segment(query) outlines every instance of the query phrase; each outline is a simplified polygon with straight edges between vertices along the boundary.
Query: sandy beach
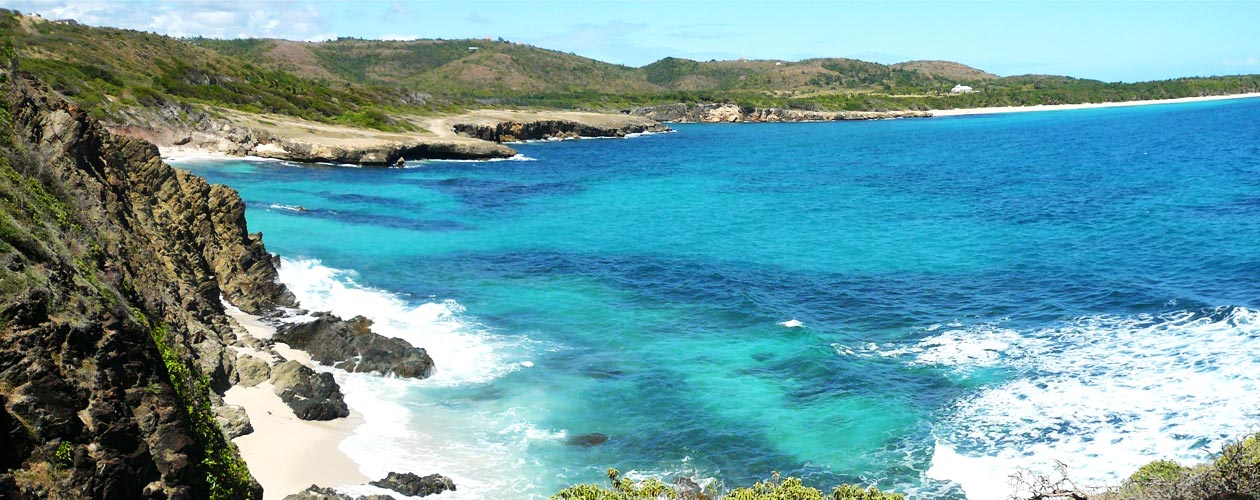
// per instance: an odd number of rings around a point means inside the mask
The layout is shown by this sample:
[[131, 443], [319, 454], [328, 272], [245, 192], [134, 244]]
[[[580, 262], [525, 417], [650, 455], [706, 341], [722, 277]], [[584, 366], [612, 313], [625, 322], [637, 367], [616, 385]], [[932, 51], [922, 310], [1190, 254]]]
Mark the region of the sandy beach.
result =
[[[224, 394], [225, 403], [244, 406], [255, 432], [233, 439], [253, 475], [264, 488], [264, 500], [279, 500], [290, 494], [298, 492], [313, 484], [332, 487], [365, 484], [371, 479], [359, 472], [359, 466], [348, 458], [339, 448], [340, 443], [352, 434], [363, 421], [362, 416], [352, 408], [349, 417], [324, 422], [301, 420], [274, 392], [269, 381], [254, 387], [234, 386]], [[249, 334], [258, 338], [270, 338], [275, 330], [255, 317], [230, 306], [227, 311]], [[303, 352], [278, 343], [274, 349], [286, 358], [311, 365], [310, 357]], [[244, 354], [266, 357], [266, 353], [238, 348]]]
[[1239, 94], [1178, 98], [1172, 99], [1093, 103], [1050, 105], [1016, 106], [931, 110], [930, 113], [935, 117], [1028, 112], [1068, 110], [1123, 107], [1212, 101], [1260, 97], [1260, 93]]

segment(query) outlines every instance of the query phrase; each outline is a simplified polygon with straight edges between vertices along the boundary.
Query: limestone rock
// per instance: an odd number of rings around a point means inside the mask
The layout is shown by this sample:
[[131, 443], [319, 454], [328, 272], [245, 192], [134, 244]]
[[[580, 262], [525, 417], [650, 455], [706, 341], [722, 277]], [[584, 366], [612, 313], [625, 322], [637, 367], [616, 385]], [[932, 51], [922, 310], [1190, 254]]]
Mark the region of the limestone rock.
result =
[[424, 349], [414, 347], [402, 339], [385, 337], [371, 331], [372, 322], [361, 316], [346, 320], [327, 313], [315, 313], [316, 319], [308, 323], [285, 325], [274, 336], [275, 340], [308, 352], [314, 360], [352, 372], [378, 372], [412, 378], [425, 378], [433, 372], [433, 361]]
[[338, 386], [330, 373], [319, 373], [296, 361], [287, 361], [272, 368], [270, 380], [274, 387], [275, 392], [295, 413], [298, 418], [305, 420], [329, 420], [349, 416], [349, 411]]
[[404, 473], [390, 472], [386, 478], [368, 483], [374, 486], [392, 490], [407, 496], [422, 497], [441, 493], [445, 491], [456, 491], [456, 486], [450, 478], [437, 474], [433, 474], [421, 477], [413, 473]]
[[236, 366], [236, 370], [238, 377], [238, 384], [247, 387], [253, 387], [269, 379], [271, 374], [271, 367], [266, 361], [255, 356], [249, 355], [241, 355], [237, 357]]
[[216, 420], [225, 437], [229, 440], [252, 433], [253, 431], [252, 425], [244, 408], [237, 405], [220, 405], [215, 408]]

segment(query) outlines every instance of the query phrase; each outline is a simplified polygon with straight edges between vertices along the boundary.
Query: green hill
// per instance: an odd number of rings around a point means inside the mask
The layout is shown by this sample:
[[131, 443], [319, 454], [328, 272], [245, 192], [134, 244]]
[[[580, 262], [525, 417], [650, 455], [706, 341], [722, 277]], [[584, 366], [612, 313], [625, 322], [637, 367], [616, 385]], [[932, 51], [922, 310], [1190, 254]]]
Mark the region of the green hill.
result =
[[[22, 68], [107, 121], [126, 122], [127, 110], [144, 109], [179, 113], [178, 107], [192, 105], [288, 115], [318, 121], [397, 131], [412, 130], [405, 116], [452, 112], [474, 108], [518, 107], [612, 111], [657, 104], [723, 102], [749, 107], [837, 111], [914, 110], [1135, 100], [1260, 91], [1260, 75], [1180, 79], [1129, 84], [1040, 75], [1001, 77], [952, 61], [912, 61], [890, 65], [850, 59], [698, 61], [668, 57], [638, 69], [503, 40], [445, 40], [379, 41], [348, 38], [326, 41], [178, 39], [138, 31], [57, 23], [0, 10], [0, 31], [13, 36]], [[952, 96], [949, 90], [959, 83], [975, 88], [973, 93]]]

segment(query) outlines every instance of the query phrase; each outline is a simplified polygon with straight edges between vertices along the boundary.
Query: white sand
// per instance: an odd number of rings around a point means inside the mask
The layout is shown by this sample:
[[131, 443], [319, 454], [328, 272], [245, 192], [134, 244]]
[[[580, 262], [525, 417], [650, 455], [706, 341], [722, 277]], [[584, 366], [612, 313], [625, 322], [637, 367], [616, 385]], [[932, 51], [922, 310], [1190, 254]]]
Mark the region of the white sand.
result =
[[1094, 103], [1053, 105], [1015, 106], [975, 108], [936, 110], [930, 111], [933, 116], [952, 116], [1009, 113], [1104, 108], [1167, 104], [1210, 101], [1260, 97], [1260, 93], [1241, 94], [1179, 98], [1173, 99]]
[[[253, 475], [264, 488], [264, 500], [279, 500], [290, 494], [300, 491], [313, 484], [332, 487], [364, 484], [370, 480], [339, 448], [340, 443], [352, 434], [363, 421], [362, 416], [352, 409], [350, 417], [325, 422], [300, 420], [277, 396], [268, 381], [254, 387], [235, 386], [225, 392], [225, 403], [244, 406], [255, 432], [233, 439]], [[270, 338], [275, 329], [234, 307], [228, 307], [227, 311], [249, 334], [259, 338]], [[283, 344], [277, 344], [275, 349], [288, 359], [295, 359], [309, 365], [311, 360], [304, 352], [291, 349]], [[263, 354], [249, 349], [239, 349], [255, 356]]]

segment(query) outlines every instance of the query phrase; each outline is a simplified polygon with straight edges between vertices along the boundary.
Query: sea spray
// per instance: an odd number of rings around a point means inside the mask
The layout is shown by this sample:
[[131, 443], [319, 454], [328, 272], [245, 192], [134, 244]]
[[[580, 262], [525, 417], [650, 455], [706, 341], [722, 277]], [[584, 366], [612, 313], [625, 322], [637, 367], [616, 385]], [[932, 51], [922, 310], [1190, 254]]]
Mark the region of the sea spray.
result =
[[[523, 455], [530, 439], [563, 437], [563, 432], [539, 430], [514, 411], [468, 415], [460, 403], [447, 400], [442, 388], [482, 386], [510, 372], [533, 365], [528, 361], [507, 361], [510, 356], [527, 356], [527, 339], [510, 340], [490, 333], [463, 314], [464, 308], [453, 300], [412, 304], [391, 293], [357, 284], [355, 272], [325, 267], [316, 259], [281, 259], [280, 280], [293, 291], [304, 309], [326, 311], [346, 317], [360, 314], [374, 321], [373, 328], [379, 334], [401, 338], [428, 350], [437, 367], [433, 376], [421, 381], [335, 371], [350, 406], [363, 415], [364, 423], [342, 445], [342, 450], [370, 477], [382, 477], [389, 472], [441, 473], [453, 478], [459, 488], [458, 493], [447, 493], [452, 498], [484, 498], [503, 491], [530, 491], [527, 474], [518, 471], [526, 462]], [[368, 486], [347, 490], [368, 495], [376, 491]]]
[[1260, 418], [1260, 404], [1254, 396], [1260, 385], [1260, 313], [1241, 307], [1221, 307], [1204, 310], [1124, 317], [1105, 315], [1082, 317], [1055, 327], [1021, 332], [989, 324], [948, 330], [905, 347], [878, 350], [879, 355], [903, 358], [910, 364], [948, 368], [955, 377], [967, 377], [979, 370], [1008, 370], [1008, 380], [991, 384], [949, 405], [936, 427], [935, 455], [929, 477], [959, 482], [972, 500], [1007, 498], [1011, 493], [1004, 480], [1021, 469], [1052, 475], [1060, 461], [1071, 478], [1082, 486], [1112, 486], [1142, 465], [1159, 457], [1193, 463], [1205, 460], [1225, 442], [1254, 431]]
[[[448, 386], [488, 382], [508, 372], [521, 368], [524, 360], [508, 361], [509, 342], [488, 332], [481, 326], [462, 316], [464, 308], [453, 300], [412, 304], [386, 291], [358, 285], [354, 271], [334, 269], [324, 266], [316, 259], [285, 259], [279, 269], [280, 279], [297, 297], [302, 307], [314, 311], [328, 311], [346, 318], [361, 315], [373, 321], [373, 330], [380, 334], [405, 340], [416, 346], [425, 348], [435, 360], [435, 372], [426, 384]], [[517, 346], [525, 340], [517, 339]]]

